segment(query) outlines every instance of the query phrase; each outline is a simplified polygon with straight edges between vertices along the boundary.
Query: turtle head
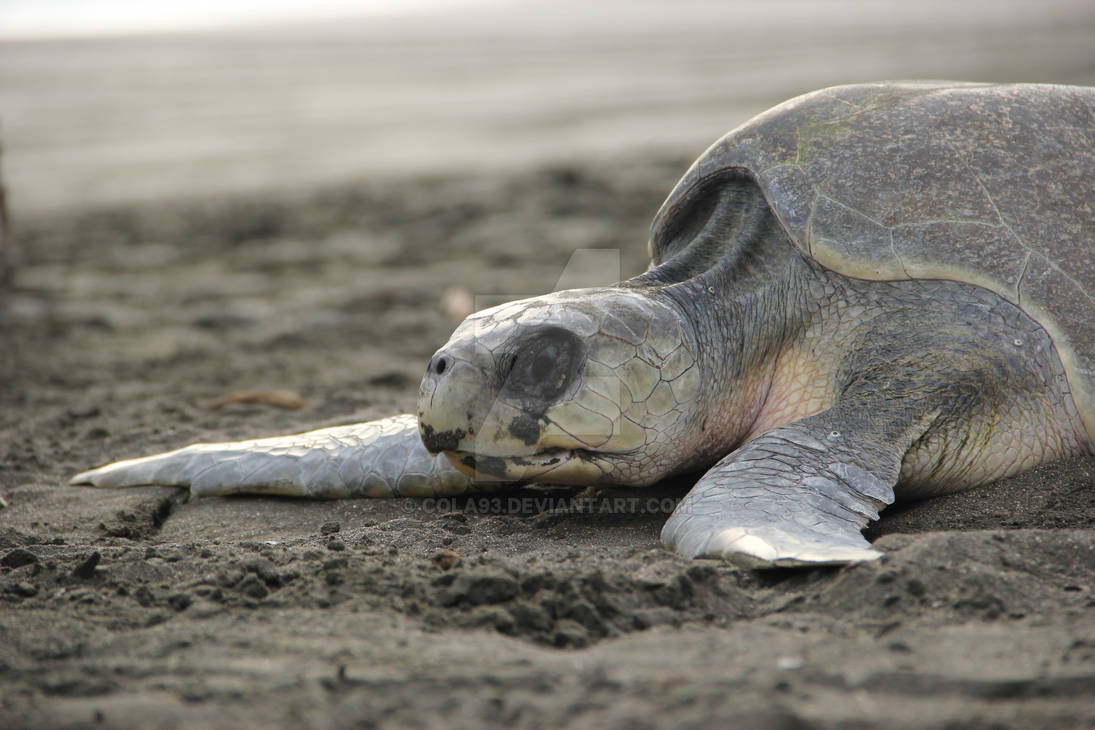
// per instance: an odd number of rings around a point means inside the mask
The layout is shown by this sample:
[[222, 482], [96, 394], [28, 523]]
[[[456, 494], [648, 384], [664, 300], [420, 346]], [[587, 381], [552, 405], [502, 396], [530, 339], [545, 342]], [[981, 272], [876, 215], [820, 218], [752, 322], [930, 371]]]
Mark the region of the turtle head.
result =
[[459, 326], [447, 344], [432, 357], [419, 394], [418, 413], [422, 441], [431, 452], [443, 452], [459, 470], [480, 480], [545, 482], [558, 484], [653, 483], [681, 465], [682, 440], [694, 426], [701, 387], [694, 342], [688, 322], [673, 304], [625, 287], [566, 291], [506, 304], [473, 314]]

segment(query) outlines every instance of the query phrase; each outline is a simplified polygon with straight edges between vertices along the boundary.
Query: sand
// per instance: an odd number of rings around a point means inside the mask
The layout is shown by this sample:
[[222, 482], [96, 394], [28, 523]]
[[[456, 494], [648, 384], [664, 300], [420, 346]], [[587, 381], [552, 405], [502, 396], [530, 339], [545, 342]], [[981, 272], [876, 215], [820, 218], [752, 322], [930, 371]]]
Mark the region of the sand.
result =
[[[7, 727], [387, 727], [700, 726], [716, 722], [735, 727], [1084, 727], [1095, 723], [1095, 463], [1079, 460], [954, 496], [891, 509], [869, 534], [888, 555], [879, 562], [839, 569], [751, 572], [713, 561], [682, 561], [659, 546], [656, 534], [688, 480], [652, 489], [591, 492], [516, 490], [474, 499], [329, 502], [265, 498], [189, 500], [174, 488], [98, 489], [65, 487], [66, 476], [90, 465], [200, 441], [269, 435], [409, 411], [422, 365], [449, 332], [440, 294], [448, 286], [521, 295], [548, 291], [572, 248], [620, 248], [625, 275], [640, 269], [643, 222], [685, 162], [667, 160], [599, 169], [550, 168], [507, 177], [457, 177], [331, 190], [300, 197], [122, 209], [24, 222], [20, 312], [6, 322], [0, 433], [0, 492], [11, 505], [0, 514], [0, 725]], [[298, 412], [245, 403], [207, 412], [201, 405], [236, 390], [294, 389], [309, 403]]]
[[[663, 197], [703, 145], [756, 110], [812, 86], [883, 75], [1092, 82], [1089, 9], [1063, 1], [1034, 16], [1013, 3], [1004, 19], [952, 2], [944, 25], [909, 10], [891, 27], [880, 13], [843, 11], [853, 30], [823, 13], [783, 25], [753, 8], [738, 45], [726, 48], [727, 18], [663, 12], [662, 34], [633, 22], [608, 40], [555, 16], [490, 47], [451, 31], [463, 55], [376, 32], [358, 53], [404, 48], [373, 82], [398, 113], [384, 120], [353, 105], [354, 75], [322, 74], [354, 45], [351, 31], [291, 46], [226, 39], [0, 46], [0, 108], [5, 109], [5, 167], [20, 258], [16, 291], [0, 324], [0, 532], [0, 728], [385, 727], [1084, 728], [1095, 724], [1095, 462], [1080, 458], [958, 495], [890, 508], [867, 534], [887, 556], [853, 567], [755, 572], [708, 560], [685, 562], [659, 547], [657, 533], [688, 479], [645, 490], [508, 490], [485, 498], [330, 502], [268, 498], [190, 499], [162, 486], [110, 491], [68, 487], [67, 477], [88, 466], [204, 441], [275, 435], [410, 411], [425, 362], [455, 326], [445, 307], [544, 293], [558, 285], [605, 282], [643, 270], [647, 224]], [[203, 409], [229, 393], [255, 389], [293, 391], [307, 404], [297, 411], [250, 403]], [[543, 77], [524, 107], [485, 74], [520, 76], [535, 71]], [[618, 251], [620, 269], [566, 270], [574, 251]], [[83, 93], [92, 79], [125, 71], [132, 94]], [[218, 88], [201, 58], [223, 65], [226, 52], [235, 64]], [[311, 104], [282, 102], [285, 91], [315, 90]], [[192, 113], [219, 97], [221, 119]], [[435, 75], [455, 64], [453, 87]], [[775, 25], [787, 30], [780, 45], [768, 41]], [[420, 106], [448, 87], [444, 105]], [[515, 52], [525, 65], [498, 64]]]

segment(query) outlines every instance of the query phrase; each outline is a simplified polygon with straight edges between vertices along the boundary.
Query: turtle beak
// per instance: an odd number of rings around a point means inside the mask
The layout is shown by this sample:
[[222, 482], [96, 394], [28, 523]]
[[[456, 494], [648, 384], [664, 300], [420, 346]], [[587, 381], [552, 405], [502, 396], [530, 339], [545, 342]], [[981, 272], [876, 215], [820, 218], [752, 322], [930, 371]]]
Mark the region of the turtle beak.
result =
[[472, 414], [482, 411], [475, 401], [475, 395], [483, 392], [483, 373], [465, 357], [461, 357], [457, 347], [447, 346], [435, 354], [431, 360], [421, 384], [418, 402], [418, 414], [420, 434], [424, 445], [432, 453], [462, 450], [474, 436], [474, 427], [471, 422]]

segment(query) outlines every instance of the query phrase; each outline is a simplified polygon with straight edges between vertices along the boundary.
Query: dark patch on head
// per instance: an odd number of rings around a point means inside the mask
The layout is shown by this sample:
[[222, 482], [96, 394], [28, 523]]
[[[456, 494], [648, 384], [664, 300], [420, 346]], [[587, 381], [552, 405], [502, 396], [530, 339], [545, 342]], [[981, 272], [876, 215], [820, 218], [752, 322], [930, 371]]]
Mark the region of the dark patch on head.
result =
[[463, 429], [456, 429], [439, 432], [435, 432], [433, 428], [427, 424], [420, 423], [420, 433], [424, 446], [432, 453], [438, 453], [444, 451], [452, 451], [457, 450], [460, 442], [467, 434]]
[[534, 444], [540, 439], [540, 429], [536, 420], [524, 414], [521, 414], [512, 419], [508, 427], [510, 434], [519, 439], [528, 446]]
[[563, 395], [578, 376], [586, 362], [587, 345], [584, 340], [571, 331], [559, 326], [547, 325], [528, 329], [509, 343], [497, 359], [501, 384], [500, 392], [507, 400], [519, 404], [530, 422], [517, 425], [519, 434], [511, 423], [511, 433], [524, 440], [539, 430], [535, 422]]

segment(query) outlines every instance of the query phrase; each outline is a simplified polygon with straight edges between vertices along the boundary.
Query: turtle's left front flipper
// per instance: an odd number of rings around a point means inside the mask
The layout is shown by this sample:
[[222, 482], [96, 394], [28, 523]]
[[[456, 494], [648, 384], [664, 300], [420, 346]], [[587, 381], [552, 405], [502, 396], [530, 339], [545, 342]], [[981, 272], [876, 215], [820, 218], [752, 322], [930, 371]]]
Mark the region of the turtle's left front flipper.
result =
[[879, 510], [894, 501], [894, 488], [910, 438], [909, 429], [877, 428], [869, 411], [848, 416], [848, 409], [833, 409], [760, 434], [716, 464], [696, 484], [663, 526], [661, 541], [683, 557], [721, 557], [753, 568], [821, 564], [839, 564], [876, 559], [881, 556], [859, 533], [868, 521], [877, 519]]
[[118, 462], [80, 473], [71, 479], [72, 484], [102, 487], [123, 487], [154, 484], [187, 487], [193, 496], [211, 496], [244, 493], [328, 498], [416, 496], [463, 493], [472, 481], [452, 467], [444, 455], [431, 455], [422, 444], [415, 415], [406, 414], [370, 422], [322, 429], [295, 435], [226, 443], [196, 444], [170, 452]]

